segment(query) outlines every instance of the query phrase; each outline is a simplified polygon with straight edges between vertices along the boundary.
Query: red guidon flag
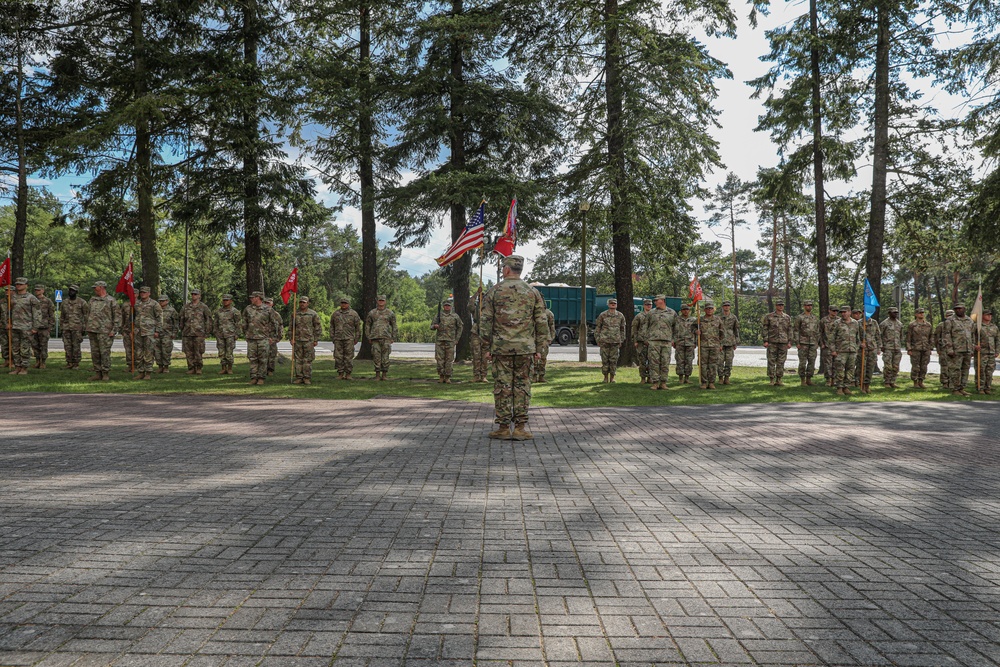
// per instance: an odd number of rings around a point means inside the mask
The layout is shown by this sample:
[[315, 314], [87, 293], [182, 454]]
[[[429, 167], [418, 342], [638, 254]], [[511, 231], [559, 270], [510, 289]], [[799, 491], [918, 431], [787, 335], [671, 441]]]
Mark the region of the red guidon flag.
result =
[[294, 267], [281, 291], [281, 297], [284, 304], [288, 304], [291, 293], [298, 293], [298, 272], [297, 267]]
[[703, 291], [696, 275], [695, 275], [689, 286], [689, 296], [692, 302], [692, 305], [703, 299]]
[[123, 293], [128, 295], [130, 305], [134, 307], [136, 301], [136, 297], [133, 282], [133, 262], [131, 256], [129, 262], [120, 279], [115, 289], [115, 293]]
[[11, 265], [9, 253], [4, 262], [0, 266], [0, 287], [11, 285]]

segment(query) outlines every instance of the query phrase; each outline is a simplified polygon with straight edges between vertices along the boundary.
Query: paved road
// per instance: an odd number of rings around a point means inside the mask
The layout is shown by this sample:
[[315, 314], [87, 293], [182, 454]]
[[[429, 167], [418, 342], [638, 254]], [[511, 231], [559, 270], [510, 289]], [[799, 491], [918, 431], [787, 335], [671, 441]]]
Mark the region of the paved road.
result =
[[373, 665], [677, 665], [995, 665], [1000, 663], [1000, 413], [986, 404], [813, 404], [533, 411], [533, 443], [489, 442], [490, 408], [475, 404], [388, 398], [366, 402], [280, 401], [198, 396], [127, 396], [115, 405], [103, 396], [4, 394], [0, 489], [0, 665]]

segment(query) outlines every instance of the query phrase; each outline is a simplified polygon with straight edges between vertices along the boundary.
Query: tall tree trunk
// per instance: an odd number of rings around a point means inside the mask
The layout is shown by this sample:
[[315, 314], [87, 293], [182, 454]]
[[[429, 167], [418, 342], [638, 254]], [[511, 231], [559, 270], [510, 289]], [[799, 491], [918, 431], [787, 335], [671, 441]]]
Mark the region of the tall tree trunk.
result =
[[881, 280], [882, 276], [887, 192], [887, 177], [889, 138], [889, 104], [890, 100], [889, 63], [890, 36], [889, 31], [889, 12], [884, 0], [876, 4], [877, 20], [877, 36], [875, 70], [875, 90], [873, 171], [870, 222], [867, 244], [867, 276], [877, 299], [881, 302]]
[[242, 6], [242, 33], [244, 52], [244, 94], [252, 97], [244, 102], [243, 128], [245, 145], [242, 156], [243, 190], [244, 242], [247, 293], [264, 290], [261, 225], [261, 210], [259, 204], [259, 163], [258, 146], [259, 136], [257, 88], [259, 83], [258, 64], [259, 35], [258, 31], [257, 0], [245, 0]]
[[782, 213], [782, 237], [783, 257], [785, 302], [786, 312], [791, 309], [791, 278], [789, 262], [789, 245], [787, 235], [787, 217], [785, 213]]
[[956, 269], [953, 273], [952, 300], [952, 307], [959, 302], [958, 294], [958, 290], [960, 282], [960, 272]]
[[916, 311], [919, 307], [920, 290], [921, 284], [920, 286], [921, 278], [919, 272], [914, 272], [914, 311]]
[[773, 212], [772, 225], [772, 250], [771, 254], [769, 282], [767, 296], [768, 312], [771, 312], [774, 308], [773, 300], [776, 271], [778, 239], [778, 213], [776, 207]]
[[24, 259], [27, 222], [27, 209], [29, 192], [27, 181], [27, 157], [23, 107], [24, 83], [24, 48], [21, 38], [21, 16], [18, 16], [16, 37], [17, 65], [15, 92], [15, 113], [17, 152], [17, 184], [14, 234], [11, 251], [11, 285], [15, 278], [24, 275]]
[[941, 321], [944, 321], [945, 317], [945, 308], [943, 302], [943, 292], [940, 280], [940, 276], [936, 275], [934, 277], [935, 289], [938, 299], [938, 303]]
[[855, 299], [860, 280], [861, 271], [865, 263], [861, 262], [856, 266], [849, 297], [849, 303], [852, 309], [855, 307]]
[[[153, 210], [152, 159], [151, 132], [148, 112], [142, 112], [135, 122], [135, 148], [137, 195], [137, 211], [143, 283], [151, 288], [153, 294], [159, 294], [159, 271], [156, 238], [156, 227]], [[133, 0], [131, 15], [131, 27], [133, 43], [134, 95], [137, 102], [147, 94], [146, 44], [143, 33], [142, 0]]]
[[827, 314], [829, 306], [829, 287], [828, 264], [826, 236], [825, 191], [823, 165], [822, 138], [821, 73], [820, 62], [817, 0], [810, 0], [811, 66], [813, 133], [813, 159], [817, 265], [820, 314]]
[[604, 11], [605, 39], [605, 93], [607, 109], [607, 140], [608, 158], [611, 174], [609, 193], [614, 265], [614, 279], [616, 296], [626, 320], [626, 339], [622, 346], [620, 360], [623, 365], [632, 365], [634, 357], [631, 336], [631, 323], [634, 317], [632, 254], [629, 226], [631, 215], [628, 203], [623, 194], [627, 186], [625, 147], [624, 104], [624, 84], [622, 76], [622, 46], [618, 27], [619, 17], [618, 0], [605, 0]]
[[730, 208], [731, 218], [731, 243], [732, 255], [733, 277], [733, 297], [732, 301], [735, 315], [738, 320], [739, 316], [738, 286], [737, 269], [737, 264], [735, 238], [735, 214], [732, 207]]
[[[464, 60], [464, 51], [467, 45], [465, 36], [460, 34], [452, 37], [451, 52], [450, 119], [450, 166], [453, 173], [460, 173], [466, 171], [465, 139], [466, 135]], [[454, 310], [463, 322], [463, 333], [456, 347], [456, 358], [461, 360], [469, 357], [470, 349], [471, 317], [467, 307], [470, 296], [470, 276], [472, 253], [467, 253], [451, 265], [449, 280], [454, 300]], [[451, 235], [453, 242], [457, 240], [464, 230], [467, 222], [467, 213], [463, 201], [452, 201], [450, 209]], [[452, 0], [452, 17], [458, 17], [464, 14], [463, 0]]]
[[[374, 171], [374, 134], [372, 112], [371, 63], [371, 5], [365, 2], [360, 6], [359, 58], [361, 94], [361, 108], [359, 116], [359, 176], [361, 192], [362, 298], [358, 309], [363, 319], [369, 311], [377, 307], [378, 282]], [[363, 335], [358, 359], [372, 359], [371, 342]]]

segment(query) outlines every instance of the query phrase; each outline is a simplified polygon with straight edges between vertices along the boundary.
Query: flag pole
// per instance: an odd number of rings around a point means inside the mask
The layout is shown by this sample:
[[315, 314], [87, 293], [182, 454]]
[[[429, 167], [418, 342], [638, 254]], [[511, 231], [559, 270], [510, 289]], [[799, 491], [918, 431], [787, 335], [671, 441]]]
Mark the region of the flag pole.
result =
[[[976, 304], [974, 304], [974, 310], [978, 307], [980, 311], [977, 316], [977, 329], [976, 344], [977, 348], [981, 348], [981, 326], [982, 314], [981, 299], [982, 295], [981, 290], [981, 281], [980, 281]], [[977, 387], [977, 393], [982, 390], [980, 377], [981, 373], [981, 349], [976, 349], [976, 367], [975, 371]]]
[[863, 305], [862, 313], [863, 317], [862, 319], [863, 325], [862, 350], [861, 367], [861, 377], [858, 379], [862, 394], [865, 390], [865, 386], [864, 382], [865, 378], [865, 369], [868, 343], [867, 340], [867, 332], [866, 323], [867, 315]]
[[703, 369], [702, 364], [702, 347], [701, 340], [700, 317], [700, 299], [695, 302], [697, 329], [698, 358], [699, 380], [699, 385], [704, 385]]
[[[130, 372], [134, 375], [135, 369], [135, 347], [134, 342], [135, 338], [134, 321], [134, 307], [130, 293], [126, 293], [126, 297], [129, 299], [130, 309], [130, 328], [131, 334], [130, 338], [131, 344], [131, 367]], [[132, 267], [133, 257], [130, 253], [129, 266]]]
[[291, 320], [291, 344], [292, 348], [291, 353], [291, 363], [290, 380], [294, 382], [294, 374], [295, 370], [294, 366], [295, 362], [295, 332], [296, 316], [297, 292], [293, 292], [293, 298]]
[[7, 320], [8, 352], [7, 367], [13, 368], [12, 326], [11, 297], [10, 285], [4, 286], [7, 297]]

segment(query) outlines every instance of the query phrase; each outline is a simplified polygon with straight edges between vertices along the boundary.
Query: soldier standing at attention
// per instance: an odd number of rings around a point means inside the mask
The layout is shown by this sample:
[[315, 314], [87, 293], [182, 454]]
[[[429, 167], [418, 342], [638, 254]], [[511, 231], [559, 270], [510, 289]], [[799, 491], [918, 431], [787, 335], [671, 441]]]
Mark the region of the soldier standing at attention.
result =
[[974, 346], [973, 333], [974, 325], [971, 319], [965, 315], [965, 308], [963, 304], [954, 305], [954, 317], [946, 321], [943, 332], [943, 339], [945, 352], [948, 357], [952, 382], [951, 386], [953, 395], [969, 396], [965, 389], [968, 378]]
[[696, 318], [690, 316], [690, 306], [684, 304], [681, 308], [681, 315], [676, 319], [674, 341], [674, 346], [676, 350], [676, 370], [682, 384], [688, 384], [693, 371], [693, 364], [697, 343]]
[[728, 301], [724, 301], [722, 305], [723, 313], [719, 317], [723, 326], [722, 359], [720, 373], [721, 382], [725, 385], [729, 385], [733, 366], [735, 351], [740, 343], [740, 327], [738, 318], [730, 312], [732, 304]]
[[78, 296], [80, 286], [73, 284], [68, 287], [67, 298], [63, 303], [60, 312], [60, 327], [66, 358], [66, 369], [77, 369], [82, 359], [81, 346], [86, 321], [89, 310], [88, 304]]
[[436, 315], [431, 326], [432, 330], [436, 331], [435, 342], [435, 356], [439, 383], [451, 384], [456, 345], [462, 334], [464, 328], [460, 317], [452, 311], [453, 301], [447, 298], [442, 305], [442, 312]]
[[778, 299], [775, 303], [775, 311], [764, 316], [762, 323], [764, 346], [767, 352], [768, 374], [770, 384], [776, 386], [784, 386], [782, 381], [787, 352], [791, 345], [791, 319], [784, 311], [784, 300]]
[[106, 381], [110, 380], [111, 358], [111, 350], [116, 333], [122, 326], [121, 312], [115, 300], [107, 292], [107, 284], [103, 281], [97, 281], [94, 285], [94, 294], [88, 302], [89, 308], [85, 328], [89, 338], [94, 374], [89, 380], [94, 381]]
[[470, 342], [473, 371], [473, 382], [486, 382], [487, 365], [485, 355], [485, 349], [482, 344], [480, 322], [480, 301], [482, 297], [482, 286], [480, 285], [468, 304], [468, 310], [472, 319], [472, 331], [470, 337]]
[[322, 335], [322, 325], [319, 315], [313, 310], [309, 308], [309, 296], [299, 296], [299, 309], [294, 315], [294, 377], [293, 384], [311, 385], [312, 362], [315, 358], [315, 348]]
[[723, 321], [715, 315], [714, 302], [707, 301], [704, 305], [705, 313], [700, 322], [700, 330], [701, 350], [699, 358], [701, 381], [700, 389], [715, 389], [715, 381], [719, 374], [722, 361], [722, 342], [725, 334]]
[[263, 307], [263, 293], [255, 290], [251, 295], [249, 305], [244, 309], [242, 326], [247, 343], [247, 351], [250, 369], [250, 385], [263, 385], [267, 374], [267, 366], [270, 343], [277, 341], [279, 334], [274, 328], [274, 324], [270, 313]]
[[330, 326], [331, 337], [334, 344], [334, 362], [339, 379], [351, 380], [353, 368], [354, 349], [361, 336], [361, 319], [357, 312], [350, 308], [350, 303], [348, 297], [344, 296], [340, 299], [339, 308], [331, 315]]
[[386, 307], [386, 295], [378, 295], [376, 308], [369, 311], [365, 321], [365, 332], [371, 343], [376, 379], [380, 381], [385, 381], [388, 370], [392, 343], [398, 336], [398, 330], [395, 313]]
[[[8, 301], [6, 291], [0, 294], [0, 328], [3, 328], [0, 332], [0, 353], [3, 359], [3, 367], [7, 368], [11, 367], [8, 344], [8, 329], [7, 306]], [[11, 285], [7, 285], [3, 289], [7, 291], [13, 291]]]
[[812, 313], [813, 303], [810, 299], [803, 302], [803, 303], [804, 312], [797, 315], [793, 323], [792, 342], [797, 348], [799, 364], [798, 371], [801, 386], [812, 386], [811, 379], [815, 371], [815, 363], [820, 341], [820, 319]]
[[947, 322], [954, 317], [954, 310], [949, 309], [945, 313], [945, 318], [936, 327], [934, 333], [934, 342], [938, 355], [940, 369], [939, 380], [943, 389], [950, 391], [952, 387], [951, 369], [948, 356], [945, 351], [944, 336], [944, 329]]
[[208, 306], [201, 302], [201, 291], [197, 289], [190, 290], [191, 300], [183, 306], [180, 312], [180, 324], [182, 340], [182, 347], [186, 358], [189, 375], [201, 375], [205, 348], [205, 338], [212, 334], [212, 314]]
[[613, 298], [607, 301], [608, 309], [598, 316], [595, 324], [594, 337], [600, 348], [603, 378], [604, 383], [614, 383], [621, 344], [625, 339], [626, 324], [624, 315], [617, 310], [617, 300]]
[[829, 342], [832, 336], [832, 331], [837, 325], [840, 320], [839, 312], [836, 306], [830, 305], [828, 314], [820, 321], [820, 361], [821, 369], [825, 377], [827, 385], [833, 387], [835, 376], [830, 344]]
[[637, 352], [640, 378], [640, 383], [644, 384], [649, 383], [649, 373], [648, 342], [646, 335], [644, 323], [646, 314], [652, 309], [652, 299], [645, 299], [643, 305], [643, 311], [634, 317], [631, 327], [631, 335], [634, 346]]
[[32, 352], [32, 344], [33, 336], [42, 324], [42, 319], [40, 305], [37, 298], [27, 291], [28, 282], [26, 278], [20, 277], [15, 280], [15, 291], [11, 296], [9, 319], [12, 336], [11, 350], [12, 370], [9, 375], [27, 375]]
[[[483, 300], [481, 331], [483, 342], [487, 347], [487, 359], [493, 364], [496, 429], [489, 434], [489, 438], [524, 440], [532, 439], [533, 435], [527, 430], [532, 368], [532, 364], [540, 360], [540, 350], [548, 334], [544, 301], [540, 293], [520, 278], [524, 261], [522, 256], [510, 255], [503, 260], [502, 274], [503, 280], [488, 291]], [[512, 421], [515, 427], [512, 434], [509, 426]]]
[[546, 317], [548, 329], [548, 337], [540, 352], [541, 358], [534, 366], [535, 377], [534, 380], [539, 383], [546, 383], [545, 376], [548, 355], [551, 343], [555, 338], [556, 333], [554, 313], [548, 308], [546, 310]]
[[898, 316], [898, 308], [891, 306], [888, 310], [888, 317], [879, 324], [882, 345], [883, 363], [883, 380], [886, 387], [897, 388], [896, 382], [898, 377], [899, 369], [902, 353], [903, 326]]
[[131, 372], [134, 368], [133, 357], [134, 351], [133, 336], [135, 327], [134, 314], [134, 309], [129, 301], [127, 300], [118, 305], [119, 310], [122, 319], [121, 334], [126, 361], [126, 371]]
[[37, 283], [34, 288], [34, 294], [39, 303], [40, 315], [40, 326], [36, 333], [32, 334], [32, 347], [35, 359], [34, 368], [44, 369], [48, 354], [48, 346], [51, 330], [56, 327], [54, 303], [45, 295], [45, 286]]
[[918, 308], [915, 312], [915, 320], [908, 325], [906, 335], [906, 345], [907, 353], [910, 358], [911, 370], [911, 379], [915, 388], [925, 388], [924, 382], [930, 358], [930, 352], [934, 345], [934, 338], [932, 325], [925, 320], [925, 308]]
[[223, 375], [231, 374], [234, 362], [234, 353], [236, 340], [242, 336], [242, 315], [232, 304], [232, 294], [222, 294], [222, 306], [214, 314], [212, 326], [217, 341], [218, 355], [221, 367], [219, 373]]
[[984, 309], [982, 317], [982, 324], [977, 336], [978, 365], [979, 381], [978, 390], [980, 394], [992, 394], [992, 381], [994, 372], [996, 368], [996, 359], [1000, 351], [1000, 330], [992, 321], [992, 312]]
[[157, 300], [162, 312], [161, 322], [157, 331], [158, 336], [154, 339], [154, 354], [159, 373], [168, 373], [173, 351], [173, 340], [180, 328], [180, 316], [170, 303], [167, 295], [161, 294]]
[[141, 286], [135, 308], [135, 334], [136, 376], [132, 379], [151, 380], [151, 374], [154, 361], [154, 342], [158, 330], [162, 325], [162, 309], [157, 302], [150, 298], [151, 289], [147, 286]]
[[677, 320], [677, 313], [666, 306], [666, 297], [662, 293], [654, 297], [655, 308], [645, 314], [645, 327], [649, 350], [649, 358], [651, 390], [665, 390], [667, 385], [671, 352]]
[[853, 382], [856, 359], [861, 342], [860, 328], [857, 321], [851, 318], [850, 306], [845, 305], [840, 308], [841, 318], [837, 325], [830, 328], [831, 336], [829, 341], [831, 358], [834, 364], [835, 382], [838, 395], [851, 396], [850, 386]]
[[274, 298], [268, 297], [263, 300], [263, 307], [267, 311], [272, 322], [272, 326], [277, 335], [269, 344], [267, 362], [267, 376], [272, 376], [275, 370], [278, 351], [277, 343], [284, 337], [284, 328], [282, 319], [280, 315], [274, 307]]

